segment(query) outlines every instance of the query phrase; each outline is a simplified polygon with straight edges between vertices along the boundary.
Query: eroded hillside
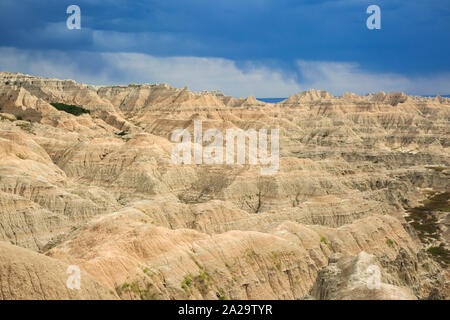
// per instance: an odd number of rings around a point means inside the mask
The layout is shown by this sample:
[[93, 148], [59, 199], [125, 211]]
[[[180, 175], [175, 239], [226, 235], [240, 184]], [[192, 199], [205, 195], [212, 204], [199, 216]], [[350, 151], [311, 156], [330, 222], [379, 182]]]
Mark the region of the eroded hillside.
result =
[[[325, 91], [312, 90], [299, 93], [277, 104], [265, 104], [252, 97], [238, 99], [215, 92], [197, 93], [164, 85], [90, 86], [68, 80], [46, 79], [20, 74], [0, 73], [0, 298], [189, 299], [401, 299], [449, 299], [449, 251], [450, 99], [413, 97], [398, 93], [378, 93], [361, 97], [350, 93], [335, 98]], [[170, 155], [175, 144], [169, 139], [176, 128], [192, 131], [196, 120], [202, 121], [203, 129], [280, 129], [280, 170], [274, 175], [261, 175], [260, 165], [174, 164]], [[78, 265], [85, 274], [81, 292], [69, 292], [65, 285], [67, 265]], [[374, 290], [367, 290], [364, 269], [375, 264], [381, 271], [381, 286]], [[56, 109], [51, 103], [77, 106], [89, 111], [76, 115]], [[22, 269], [16, 269], [19, 258]], [[46, 286], [36, 285], [50, 280]]]

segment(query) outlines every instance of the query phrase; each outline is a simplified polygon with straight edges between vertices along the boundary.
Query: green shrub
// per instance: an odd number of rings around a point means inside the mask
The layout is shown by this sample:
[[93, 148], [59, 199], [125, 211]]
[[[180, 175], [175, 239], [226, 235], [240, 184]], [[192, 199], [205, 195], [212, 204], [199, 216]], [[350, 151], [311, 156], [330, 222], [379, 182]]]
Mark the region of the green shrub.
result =
[[334, 251], [332, 246], [331, 243], [330, 244], [324, 236], [321, 236], [320, 238], [320, 242], [325, 244], [330, 250], [330, 251]]
[[440, 231], [437, 219], [433, 212], [435, 211], [450, 212], [450, 207], [449, 203], [450, 197], [450, 192], [443, 192], [445, 193], [432, 194], [428, 199], [424, 201], [422, 206], [406, 209], [409, 215], [404, 219], [417, 231], [418, 235], [422, 242], [427, 243], [431, 238], [431, 240], [440, 238]]
[[257, 254], [256, 253], [253, 249], [247, 249], [245, 252], [248, 258], [253, 259], [255, 259]]
[[195, 286], [200, 292], [205, 293], [206, 293], [207, 289], [209, 288], [211, 277], [208, 272], [204, 271], [202, 271], [199, 275], [195, 276], [193, 280]]
[[192, 284], [192, 280], [190, 275], [186, 275], [184, 278], [184, 279], [181, 284], [181, 288], [185, 290], [186, 291], [188, 291]]
[[118, 285], [115, 287], [116, 291], [119, 296], [129, 296], [135, 298], [139, 298], [142, 300], [153, 300], [157, 299], [158, 293], [149, 291], [152, 289], [153, 285], [150, 281], [143, 284], [143, 289], [138, 281], [130, 283], [125, 282], [121, 285]]
[[394, 246], [394, 244], [392, 240], [391, 239], [387, 239], [386, 242], [387, 245], [391, 248], [395, 247]]
[[216, 292], [216, 296], [217, 296], [219, 300], [227, 300], [227, 298], [222, 289], [219, 289], [217, 293]]
[[431, 247], [427, 250], [441, 265], [445, 267], [450, 264], [450, 251], [446, 249], [443, 243], [441, 243], [439, 247]]
[[62, 103], [49, 103], [58, 110], [66, 112], [76, 116], [78, 116], [85, 113], [90, 113], [90, 110], [85, 109], [79, 106], [73, 105], [69, 105]]
[[32, 124], [30, 123], [20, 123], [16, 125], [22, 129], [22, 130], [27, 132], [29, 133], [33, 133], [32, 126]]

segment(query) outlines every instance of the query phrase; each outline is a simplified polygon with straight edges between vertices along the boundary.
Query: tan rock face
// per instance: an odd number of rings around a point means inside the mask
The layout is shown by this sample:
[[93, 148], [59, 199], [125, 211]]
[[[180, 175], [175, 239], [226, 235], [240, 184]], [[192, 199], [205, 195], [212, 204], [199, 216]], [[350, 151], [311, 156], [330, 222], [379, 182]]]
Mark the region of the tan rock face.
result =
[[[330, 228], [326, 229], [289, 222], [280, 223], [265, 232], [247, 231], [229, 231], [224, 233], [209, 235], [186, 229], [171, 230], [167, 228], [153, 225], [147, 215], [136, 210], [128, 210], [102, 217], [71, 235], [66, 242], [47, 253], [52, 257], [70, 264], [80, 265], [85, 270], [110, 287], [121, 288], [125, 284], [133, 284], [142, 289], [152, 284], [151, 294], [160, 299], [190, 299], [215, 298], [218, 294], [233, 299], [299, 299], [305, 296], [313, 284], [318, 270], [327, 264], [328, 256], [335, 251], [354, 254], [362, 250], [395, 258], [399, 248], [406, 248], [413, 255], [417, 250], [416, 246], [396, 219], [388, 216], [375, 216], [360, 220], [356, 223], [335, 229]], [[394, 238], [397, 248], [386, 247], [385, 240], [388, 236]], [[183, 289], [183, 284], [190, 279], [193, 284]], [[133, 297], [133, 292], [127, 292], [124, 297]]]
[[[20, 74], [0, 73], [0, 240], [11, 243], [0, 255], [10, 264], [14, 250], [25, 252], [22, 262], [30, 268], [37, 268], [25, 261], [35, 259], [63, 265], [77, 265], [108, 292], [124, 299], [299, 299], [311, 297], [318, 299], [377, 299], [448, 298], [448, 265], [426, 251], [430, 247], [449, 249], [446, 219], [438, 218], [434, 241], [423, 244], [412, 226], [405, 221], [406, 209], [417, 206], [433, 192], [449, 192], [449, 133], [450, 99], [409, 97], [401, 93], [378, 93], [361, 97], [350, 93], [335, 98], [325, 91], [311, 90], [299, 93], [278, 104], [266, 104], [255, 99], [226, 97], [219, 92], [194, 92], [165, 85], [89, 86], [69, 80], [45, 79]], [[194, 120], [201, 120], [203, 129], [280, 129], [280, 170], [270, 177], [261, 175], [260, 165], [178, 165], [171, 162], [172, 143], [169, 138], [175, 129], [186, 129], [193, 134]], [[93, 289], [80, 295], [56, 289], [60, 285], [50, 282], [49, 287], [30, 297], [18, 283], [4, 298], [108, 298]], [[377, 291], [367, 291], [364, 286], [365, 275], [359, 271], [368, 264], [379, 266], [382, 276], [382, 287]], [[90, 114], [76, 116], [51, 107], [53, 102], [77, 105], [90, 110]], [[329, 274], [333, 275], [324, 285], [320, 279]], [[20, 281], [26, 273], [20, 272], [15, 275]], [[62, 279], [59, 272], [53, 278]]]
[[69, 266], [61, 262], [23, 248], [17, 247], [4, 242], [0, 242], [0, 299], [5, 300], [31, 300], [88, 299], [102, 300], [105, 299], [116, 299], [115, 295], [111, 293], [101, 284], [89, 275], [84, 272], [81, 273], [80, 280], [81, 284], [79, 290], [75, 290], [69, 289], [67, 285], [68, 271]]

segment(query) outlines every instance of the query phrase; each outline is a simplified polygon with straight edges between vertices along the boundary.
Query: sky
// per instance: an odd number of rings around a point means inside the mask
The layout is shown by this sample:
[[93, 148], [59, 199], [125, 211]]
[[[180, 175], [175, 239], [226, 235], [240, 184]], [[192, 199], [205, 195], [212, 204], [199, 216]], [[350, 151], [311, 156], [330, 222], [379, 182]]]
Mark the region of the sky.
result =
[[[379, 91], [400, 91], [414, 95], [450, 94], [450, 0], [444, 0], [248, 0], [149, 0], [145, 1], [105, 0], [41, 0], [0, 0], [0, 71], [19, 72], [40, 76], [74, 80], [99, 85], [141, 83], [166, 83], [179, 88], [187, 86], [193, 91], [218, 90], [232, 96], [283, 97], [311, 88], [325, 90], [335, 95], [350, 91], [361, 95]], [[78, 5], [81, 10], [81, 29], [69, 30], [66, 25], [68, 5]], [[381, 29], [368, 30], [366, 22], [370, 15], [366, 11], [369, 5], [378, 5], [381, 10]]]

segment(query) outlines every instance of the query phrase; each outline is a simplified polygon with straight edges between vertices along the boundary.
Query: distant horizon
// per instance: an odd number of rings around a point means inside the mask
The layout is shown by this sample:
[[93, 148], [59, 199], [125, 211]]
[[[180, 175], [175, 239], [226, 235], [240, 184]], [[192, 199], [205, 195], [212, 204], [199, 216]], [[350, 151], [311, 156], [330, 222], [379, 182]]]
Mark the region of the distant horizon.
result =
[[[88, 83], [70, 78], [62, 78], [54, 76], [47, 77], [38, 75], [37, 74], [18, 72], [20, 71], [12, 71], [0, 70], [0, 72], [5, 72], [13, 74], [17, 73], [26, 75], [45, 79], [54, 78], [63, 81], [69, 81], [71, 80], [85, 85], [98, 87], [119, 86], [128, 86], [132, 84], [143, 85], [143, 84], [156, 85], [160, 85], [167, 84], [173, 88], [182, 89], [186, 87], [191, 91], [199, 93], [207, 91], [210, 92], [218, 91], [228, 96], [232, 96], [234, 98], [246, 98], [254, 95], [249, 94], [247, 95], [239, 96], [229, 95], [224, 93], [223, 90], [218, 88], [209, 90], [205, 89], [201, 90], [194, 90], [190, 88], [187, 85], [178, 87], [167, 83], [161, 82], [155, 82], [151, 83], [145, 82], [130, 82], [127, 84], [122, 83], [108, 84], [102, 84]], [[277, 103], [287, 99], [291, 96], [301, 92], [304, 92], [309, 90], [326, 91], [334, 97], [341, 97], [343, 94], [336, 95], [324, 89], [320, 88], [307, 88], [301, 89], [300, 90], [292, 93], [285, 97], [255, 97], [255, 99], [267, 103]], [[402, 92], [409, 96], [430, 97], [434, 97], [439, 96], [443, 97], [450, 98], [450, 94], [436, 94], [432, 95], [428, 94], [420, 95], [410, 94], [406, 92], [400, 91], [393, 91], [375, 90], [375, 91], [364, 93], [366, 94], [359, 94], [354, 92], [348, 91], [349, 92], [356, 94], [360, 96], [366, 96], [370, 94], [375, 94], [382, 91], [387, 93], [388, 92]]]
[[[268, 97], [270, 98], [254, 98], [260, 101], [267, 103], [278, 103], [285, 100], [289, 98], [290, 97], [280, 98]], [[448, 95], [422, 95], [419, 97], [434, 97], [439, 96], [447, 98], [450, 98], [450, 94]]]
[[[267, 102], [269, 100], [277, 100], [282, 101], [288, 99], [289, 97], [256, 97], [254, 98], [260, 101]], [[450, 94], [445, 95], [441, 95], [437, 94], [438, 95], [419, 95], [417, 96], [424, 97], [436, 97], [438, 96], [443, 97], [450, 98]], [[370, 94], [371, 93], [367, 93], [366, 95]], [[415, 96], [413, 95], [407, 95], [410, 96]], [[341, 97], [339, 96], [334, 96], [337, 97]], [[318, 90], [320, 90], [319, 88]], [[265, 101], [266, 99], [267, 101]]]

